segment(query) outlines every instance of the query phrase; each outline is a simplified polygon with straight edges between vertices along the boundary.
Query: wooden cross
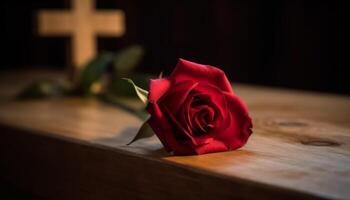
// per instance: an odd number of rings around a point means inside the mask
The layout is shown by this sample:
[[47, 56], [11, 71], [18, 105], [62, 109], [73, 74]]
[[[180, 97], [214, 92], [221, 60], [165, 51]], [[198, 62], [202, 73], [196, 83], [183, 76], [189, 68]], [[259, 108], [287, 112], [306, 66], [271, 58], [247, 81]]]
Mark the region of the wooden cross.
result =
[[43, 10], [38, 12], [38, 31], [41, 36], [72, 36], [72, 60], [75, 70], [74, 68], [75, 73], [80, 70], [83, 65], [87, 63], [89, 59], [93, 58], [96, 54], [96, 42], [95, 35], [113, 37], [119, 37], [123, 35], [125, 31], [124, 20], [124, 13], [120, 10], [114, 10], [94, 11], [95, 0], [71, 0], [71, 10]]

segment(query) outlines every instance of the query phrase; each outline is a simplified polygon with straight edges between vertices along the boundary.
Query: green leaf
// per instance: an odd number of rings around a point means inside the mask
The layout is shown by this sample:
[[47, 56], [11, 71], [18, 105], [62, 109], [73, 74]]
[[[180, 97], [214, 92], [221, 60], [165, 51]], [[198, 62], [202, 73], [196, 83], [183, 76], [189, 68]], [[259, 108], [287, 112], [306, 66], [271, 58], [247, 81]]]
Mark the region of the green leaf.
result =
[[34, 82], [27, 87], [22, 90], [16, 97], [16, 99], [20, 100], [31, 99], [36, 99], [49, 97], [53, 97], [60, 96], [68, 92], [68, 88], [66, 87], [61, 83], [56, 81], [50, 80], [41, 80], [43, 81]]
[[[107, 87], [106, 88], [107, 92], [112, 93], [118, 96], [123, 97], [136, 97], [135, 92], [133, 85], [126, 81], [120, 78], [114, 77], [110, 77], [110, 79], [107, 83]], [[132, 74], [128, 75], [128, 79], [129, 78], [134, 81], [134, 82], [137, 86], [146, 90], [150, 89], [149, 88], [149, 80], [154, 77], [154, 76], [147, 74]]]
[[144, 122], [143, 124], [136, 135], [127, 145], [129, 145], [136, 141], [140, 139], [152, 137], [154, 134], [153, 130], [152, 129], [148, 123], [146, 122], [148, 121]]
[[128, 74], [138, 65], [142, 58], [144, 54], [144, 50], [141, 46], [137, 45], [133, 45], [133, 46], [128, 47], [119, 51], [114, 58], [114, 67], [117, 74], [117, 76], [121, 77], [126, 75]]
[[121, 78], [124, 80], [128, 81], [133, 87], [137, 95], [141, 101], [145, 104], [149, 103], [148, 102], [148, 91], [145, 90], [139, 87], [130, 79], [126, 78]]
[[99, 80], [106, 71], [108, 66], [112, 63], [113, 59], [113, 54], [109, 53], [102, 53], [90, 61], [87, 65], [83, 70], [80, 75], [78, 90], [79, 90], [84, 93], [82, 94], [88, 95], [92, 93], [91, 88], [94, 83]]

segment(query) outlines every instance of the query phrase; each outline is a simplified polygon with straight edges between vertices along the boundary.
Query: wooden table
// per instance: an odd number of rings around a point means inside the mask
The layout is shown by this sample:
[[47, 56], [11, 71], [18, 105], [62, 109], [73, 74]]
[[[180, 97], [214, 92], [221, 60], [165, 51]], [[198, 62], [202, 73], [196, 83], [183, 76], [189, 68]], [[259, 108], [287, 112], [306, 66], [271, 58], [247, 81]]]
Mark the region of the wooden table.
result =
[[[0, 167], [0, 177], [22, 189], [41, 197], [52, 199], [324, 199], [350, 199], [350, 97], [259, 87], [235, 84], [234, 89], [249, 106], [254, 123], [253, 134], [245, 147], [236, 151], [195, 156], [172, 156], [163, 151], [160, 142], [154, 137], [138, 141], [130, 146], [125, 145], [135, 134], [142, 121], [121, 109], [90, 99], [70, 98], [21, 102], [12, 101], [8, 98], [21, 84], [25, 85], [26, 77], [15, 81], [21, 75], [7, 75], [0, 82]], [[5, 84], [6, 80], [12, 81], [18, 85], [9, 86]], [[57, 75], [50, 72], [45, 75]], [[41, 77], [32, 75], [30, 77]]]

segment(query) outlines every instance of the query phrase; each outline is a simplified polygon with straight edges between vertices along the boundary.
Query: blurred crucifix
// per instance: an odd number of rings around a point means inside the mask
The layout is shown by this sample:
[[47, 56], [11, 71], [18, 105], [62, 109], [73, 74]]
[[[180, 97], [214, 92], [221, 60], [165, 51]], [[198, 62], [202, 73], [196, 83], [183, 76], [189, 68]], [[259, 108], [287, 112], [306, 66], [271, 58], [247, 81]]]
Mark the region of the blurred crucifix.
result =
[[70, 36], [72, 39], [71, 53], [72, 63], [74, 67], [71, 71], [73, 74], [72, 78], [76, 78], [82, 67], [92, 58], [96, 55], [97, 47], [96, 40], [96, 36], [120, 37], [125, 33], [124, 14], [122, 10], [107, 10], [95, 11], [95, 0], [71, 0], [71, 10], [43, 10], [38, 12], [38, 34], [44, 36]]

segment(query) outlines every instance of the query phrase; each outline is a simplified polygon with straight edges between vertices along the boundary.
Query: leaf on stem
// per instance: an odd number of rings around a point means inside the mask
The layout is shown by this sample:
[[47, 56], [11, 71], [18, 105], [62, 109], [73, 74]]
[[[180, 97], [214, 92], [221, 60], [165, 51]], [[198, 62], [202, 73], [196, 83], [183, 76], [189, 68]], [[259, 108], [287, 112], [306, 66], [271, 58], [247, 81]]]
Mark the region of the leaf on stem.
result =
[[146, 122], [148, 121], [144, 122], [143, 124], [136, 135], [127, 145], [129, 145], [136, 141], [140, 139], [152, 137], [154, 134], [153, 130], [152, 129], [148, 123]]
[[124, 80], [128, 81], [133, 87], [137, 95], [141, 101], [145, 104], [149, 103], [148, 102], [148, 91], [145, 90], [139, 87], [130, 79], [126, 78], [121, 78]]

